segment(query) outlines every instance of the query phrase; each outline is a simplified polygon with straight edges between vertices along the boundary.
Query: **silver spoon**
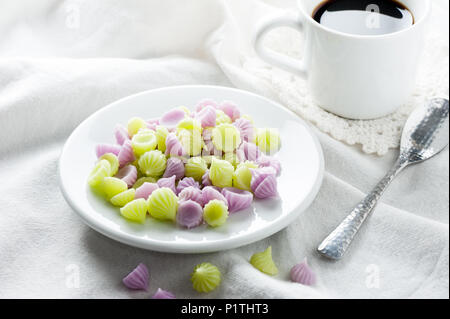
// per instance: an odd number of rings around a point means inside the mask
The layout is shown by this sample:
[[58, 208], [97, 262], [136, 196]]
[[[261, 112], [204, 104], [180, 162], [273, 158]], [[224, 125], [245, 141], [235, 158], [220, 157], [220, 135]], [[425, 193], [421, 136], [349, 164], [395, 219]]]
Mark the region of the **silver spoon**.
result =
[[340, 259], [344, 254], [362, 225], [368, 216], [374, 209], [379, 199], [395, 177], [407, 166], [427, 160], [442, 151], [449, 144], [449, 100], [437, 98], [427, 102], [427, 104], [414, 110], [406, 122], [401, 139], [400, 155], [394, 166], [380, 182], [375, 187], [353, 210], [329, 236], [325, 238], [318, 248], [319, 253], [326, 257], [333, 259]]

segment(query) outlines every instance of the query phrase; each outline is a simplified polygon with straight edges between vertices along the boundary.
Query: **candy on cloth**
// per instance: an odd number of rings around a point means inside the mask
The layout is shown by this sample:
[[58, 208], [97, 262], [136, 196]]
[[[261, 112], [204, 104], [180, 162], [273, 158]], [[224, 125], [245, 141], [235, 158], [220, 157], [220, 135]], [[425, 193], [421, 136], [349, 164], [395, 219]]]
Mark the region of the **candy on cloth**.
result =
[[245, 161], [247, 162], [240, 163], [233, 174], [233, 187], [244, 190], [251, 191], [251, 186], [252, 174], [250, 170], [252, 168], [258, 168], [258, 166], [254, 163], [249, 161]]
[[252, 176], [251, 185], [251, 189], [256, 197], [262, 199], [273, 197], [277, 196], [277, 188], [276, 171], [271, 167], [265, 167], [257, 169], [251, 169]]
[[122, 145], [125, 141], [130, 139], [127, 129], [123, 126], [119, 124], [115, 127], [114, 134], [117, 144]]
[[172, 157], [167, 160], [166, 167], [166, 169], [163, 175], [163, 177], [169, 177], [175, 175], [177, 180], [182, 179], [185, 175], [185, 167], [183, 162], [180, 158], [174, 157]]
[[191, 275], [191, 282], [193, 283], [193, 287], [197, 292], [206, 293], [212, 291], [218, 287], [221, 281], [221, 273], [217, 267], [210, 263], [204, 263], [197, 265]]
[[230, 152], [228, 153], [224, 153], [222, 159], [227, 161], [235, 167], [240, 163], [240, 162], [237, 156], [234, 152]]
[[155, 132], [149, 129], [141, 129], [133, 136], [132, 141], [132, 147], [134, 152], [137, 156], [141, 156], [143, 154], [147, 152], [155, 149], [157, 145], [157, 141], [156, 137]]
[[273, 154], [278, 151], [281, 145], [280, 135], [278, 129], [272, 128], [260, 128], [258, 129], [257, 130], [256, 139], [256, 143], [261, 151], [265, 152], [267, 154]]
[[188, 229], [193, 228], [198, 226], [202, 223], [203, 219], [203, 209], [199, 203], [192, 200], [184, 200], [179, 203], [176, 218], [177, 224]]
[[102, 190], [108, 199], [109, 199], [118, 194], [127, 190], [128, 189], [128, 185], [123, 181], [122, 180], [115, 177], [105, 177], [103, 180], [101, 187]]
[[138, 179], [132, 187], [136, 189], [138, 188], [146, 182], [151, 183], [156, 183], [156, 179], [152, 177], [142, 177]]
[[196, 112], [199, 112], [206, 107], [210, 106], [217, 110], [218, 106], [218, 103], [215, 101], [211, 99], [204, 99], [197, 103], [197, 104], [195, 108]]
[[232, 122], [231, 118], [227, 115], [221, 110], [216, 110], [216, 126], [222, 124], [231, 124]]
[[127, 164], [132, 162], [136, 159], [135, 158], [134, 152], [132, 148], [132, 144], [131, 140], [126, 140], [123, 144], [118, 154], [118, 158], [120, 167], [122, 167]]
[[144, 223], [146, 216], [146, 215], [148, 208], [147, 202], [144, 198], [140, 198], [132, 201], [128, 203], [123, 207], [120, 210], [121, 215], [127, 219], [131, 221], [137, 222], [140, 223]]
[[99, 158], [105, 154], [110, 153], [111, 153], [117, 156], [119, 153], [121, 149], [122, 148], [118, 145], [108, 144], [97, 144], [95, 150], [97, 158]]
[[224, 204], [228, 206], [228, 202], [224, 195], [222, 194], [220, 190], [213, 186], [207, 186], [202, 189], [202, 198], [203, 204], [207, 204], [208, 203], [212, 200], [219, 200], [223, 202]]
[[168, 129], [166, 127], [158, 125], [159, 126], [156, 126], [155, 134], [157, 143], [157, 147], [161, 152], [165, 152], [166, 148], [166, 142], [167, 136], [169, 133]]
[[114, 176], [124, 181], [127, 185], [128, 187], [132, 187], [135, 183], [137, 179], [137, 170], [135, 166], [131, 165], [127, 165], [120, 169], [116, 175]]
[[196, 181], [191, 177], [186, 177], [179, 181], [179, 182], [177, 186], [177, 193], [180, 193], [184, 188], [192, 186], [200, 189], [200, 186], [198, 182]]
[[296, 282], [305, 285], [314, 285], [316, 281], [316, 276], [314, 272], [310, 267], [307, 262], [307, 261], [306, 257], [303, 262], [297, 264], [291, 269], [290, 273], [290, 277], [293, 282]]
[[242, 118], [238, 118], [233, 124], [238, 130], [240, 132], [240, 136], [242, 140], [248, 142], [255, 143], [256, 139], [256, 131], [253, 124], [250, 120]]
[[136, 190], [133, 188], [131, 188], [114, 196], [110, 199], [111, 203], [115, 206], [122, 207], [126, 205], [128, 203], [135, 199], [135, 194]]
[[144, 182], [143, 184], [136, 189], [135, 197], [136, 199], [141, 198], [147, 200], [150, 195], [151, 195], [153, 191], [159, 188], [158, 184], [154, 183]]
[[209, 176], [211, 181], [214, 186], [223, 187], [232, 187], [232, 180], [234, 168], [229, 162], [224, 160], [220, 160], [213, 158], [211, 165], [209, 169]]
[[173, 176], [164, 178], [160, 178], [157, 182], [157, 185], [161, 188], [165, 187], [169, 188], [175, 193], [177, 193], [175, 185], [175, 181], [176, 177], [174, 174]]
[[154, 295], [153, 294], [152, 299], [176, 299], [175, 295], [172, 293], [168, 291], [163, 290], [160, 288], [158, 288], [158, 289]]
[[153, 177], [157, 178], [163, 174], [166, 168], [166, 157], [161, 151], [157, 150], [153, 150], [145, 153], [139, 158], [138, 163], [140, 171], [147, 176]]
[[111, 167], [110, 163], [106, 160], [100, 160], [94, 167], [88, 177], [88, 184], [92, 187], [96, 188], [102, 185], [104, 178], [110, 176], [111, 168]]
[[204, 186], [212, 186], [212, 183], [209, 177], [209, 170], [206, 170], [202, 177], [201, 185], [202, 184]]
[[183, 156], [184, 154], [183, 146], [182, 145], [178, 139], [175, 133], [169, 133], [166, 138], [165, 144], [166, 146], [165, 155], [168, 156]]
[[171, 127], [175, 127], [177, 124], [179, 122], [186, 117], [186, 115], [185, 111], [179, 108], [175, 108], [163, 114], [159, 121], [159, 124], [164, 126]]
[[232, 121], [234, 121], [240, 117], [240, 112], [237, 106], [234, 102], [230, 101], [223, 101], [219, 107], [219, 109], [223, 111], [224, 113], [230, 117]]
[[217, 227], [223, 225], [226, 221], [229, 215], [227, 205], [221, 200], [213, 199], [207, 203], [204, 207], [203, 214], [203, 218], [207, 224], [213, 227]]
[[149, 283], [149, 275], [148, 268], [142, 263], [140, 263], [137, 267], [124, 278], [123, 277], [123, 282], [126, 287], [130, 289], [137, 290], [147, 290]]
[[223, 188], [222, 191], [222, 195], [226, 198], [228, 205], [229, 212], [232, 213], [246, 209], [250, 207], [252, 203], [253, 199], [253, 195], [251, 192], [234, 188]]
[[132, 117], [128, 122], [127, 127], [128, 133], [130, 137], [134, 136], [140, 129], [145, 128], [147, 127], [146, 123], [142, 118], [136, 117]]
[[110, 167], [110, 172], [109, 176], [112, 176], [116, 174], [118, 170], [119, 166], [119, 161], [116, 155], [115, 155], [111, 153], [106, 153], [99, 158], [99, 160], [106, 160], [110, 163], [111, 169]]
[[156, 219], [163, 220], [169, 220], [174, 221], [175, 219], [178, 207], [178, 199], [174, 192], [169, 188], [161, 188], [154, 190], [148, 199], [148, 210], [151, 216]]
[[211, 106], [207, 106], [204, 108], [196, 114], [195, 118], [200, 122], [203, 128], [208, 127], [212, 127], [216, 125], [216, 109]]
[[212, 130], [212, 141], [214, 146], [219, 150], [225, 152], [233, 152], [241, 143], [240, 134], [237, 128], [230, 124], [221, 124], [217, 126]]
[[184, 201], [191, 200], [196, 202], [203, 206], [203, 197], [202, 192], [203, 191], [198, 188], [191, 186], [184, 188], [178, 195], [179, 201]]
[[264, 154], [260, 154], [262, 155], [257, 159], [257, 163], [259, 167], [272, 167], [276, 172], [277, 177], [280, 174], [281, 170], [281, 164], [279, 160], [272, 156], [268, 156]]
[[202, 157], [191, 157], [187, 162], [185, 165], [185, 176], [194, 178], [197, 181], [202, 181], [202, 177], [205, 172], [207, 169], [207, 165], [205, 161]]
[[262, 154], [257, 145], [252, 143], [247, 142], [243, 141], [237, 150], [236, 153], [239, 160], [241, 162], [248, 160], [248, 161], [252, 161], [256, 162], [257, 160], [261, 155]]
[[178, 131], [178, 138], [183, 149], [183, 153], [192, 156], [196, 156], [201, 154], [203, 146], [203, 142], [202, 137], [200, 132], [196, 130], [191, 131], [186, 129], [182, 129]]
[[250, 262], [252, 266], [264, 273], [272, 276], [277, 274], [278, 270], [272, 258], [272, 249], [270, 245], [266, 250], [262, 252], [256, 253], [251, 257]]

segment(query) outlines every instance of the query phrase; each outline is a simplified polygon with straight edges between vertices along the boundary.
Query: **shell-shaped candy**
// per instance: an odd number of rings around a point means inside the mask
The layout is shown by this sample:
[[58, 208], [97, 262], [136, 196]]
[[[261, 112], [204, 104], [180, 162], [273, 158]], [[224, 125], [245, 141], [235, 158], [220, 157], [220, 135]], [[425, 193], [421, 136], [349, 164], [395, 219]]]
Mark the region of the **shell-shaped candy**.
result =
[[236, 167], [239, 163], [240, 162], [238, 157], [237, 156], [234, 152], [230, 152], [228, 153], [224, 153], [222, 159], [227, 161], [231, 163], [232, 165]]
[[174, 193], [178, 192], [176, 190], [175, 181], [176, 177], [174, 174], [173, 176], [165, 178], [161, 178], [157, 181], [157, 185], [161, 188], [165, 187], [170, 188]]
[[199, 133], [201, 136], [202, 130], [202, 126], [200, 121], [196, 119], [188, 117], [186, 117], [177, 123], [177, 129], [178, 131], [183, 130], [187, 130], [192, 132], [195, 131]]
[[231, 118], [221, 110], [216, 110], [216, 126], [220, 125], [221, 124], [231, 124], [232, 122]]
[[154, 295], [153, 294], [152, 299], [176, 299], [176, 296], [172, 293], [168, 291], [164, 290], [160, 288], [158, 288], [158, 289]]
[[221, 281], [221, 273], [217, 267], [210, 263], [203, 263], [196, 266], [191, 276], [191, 281], [193, 284], [193, 288], [198, 292], [206, 293], [212, 291], [218, 287]]
[[191, 157], [189, 159], [185, 165], [185, 176], [194, 178], [197, 181], [201, 181], [203, 175], [207, 169], [207, 165], [205, 161], [202, 157]]
[[270, 245], [266, 250], [262, 252], [256, 253], [251, 257], [250, 262], [253, 266], [254, 267], [264, 273], [272, 276], [277, 274], [278, 273], [278, 269], [275, 264], [272, 258], [272, 249]]
[[229, 212], [232, 213], [246, 209], [250, 207], [252, 203], [253, 199], [253, 195], [251, 192], [234, 188], [223, 188], [222, 191], [222, 195], [226, 198], [228, 205]]
[[126, 140], [123, 144], [118, 154], [118, 158], [120, 166], [121, 167], [125, 166], [125, 165], [134, 161], [135, 159], [134, 150], [133, 152], [132, 144], [131, 140]]
[[211, 181], [214, 186], [223, 187], [232, 187], [232, 181], [234, 170], [233, 165], [227, 161], [215, 159], [213, 158], [209, 171], [209, 176]]
[[146, 199], [140, 198], [132, 201], [128, 203], [123, 207], [120, 210], [121, 215], [127, 219], [131, 221], [137, 222], [140, 223], [144, 223], [146, 216], [147, 210], [148, 208]]
[[233, 152], [241, 143], [240, 132], [236, 127], [231, 124], [220, 124], [213, 129], [212, 134], [212, 141], [214, 146], [219, 150], [225, 152]]
[[218, 107], [218, 103], [215, 101], [211, 99], [204, 99], [200, 101], [199, 101], [196, 106], [195, 108], [196, 112], [200, 112], [203, 109], [209, 106], [214, 107], [212, 108], [217, 109]]
[[127, 190], [128, 189], [128, 185], [123, 181], [122, 180], [115, 177], [105, 177], [103, 180], [101, 187], [102, 190], [108, 199], [109, 199], [118, 194]]
[[182, 129], [178, 131], [178, 138], [183, 149], [183, 153], [191, 156], [195, 156], [200, 155], [202, 151], [203, 143], [202, 137], [200, 131], [196, 130], [190, 131], [192, 130]]
[[184, 188], [178, 195], [179, 201], [186, 201], [191, 200], [196, 202], [202, 206], [203, 206], [203, 197], [202, 192], [203, 191], [198, 188], [191, 186]]
[[132, 141], [132, 147], [134, 152], [137, 156], [141, 156], [143, 154], [147, 152], [155, 149], [157, 145], [157, 141], [155, 133], [152, 130], [148, 129], [142, 129], [139, 131], [133, 136]]
[[247, 160], [250, 161], [256, 162], [259, 157], [261, 156], [261, 152], [258, 147], [258, 146], [252, 143], [246, 142], [242, 142], [242, 143], [239, 147], [236, 152], [238, 159], [242, 162]]
[[145, 121], [141, 118], [137, 117], [133, 117], [128, 121], [127, 126], [128, 133], [130, 137], [134, 136], [140, 129], [148, 127]]
[[305, 257], [304, 261], [296, 265], [291, 269], [290, 273], [290, 277], [292, 281], [305, 285], [314, 285], [316, 281], [316, 276], [314, 272], [310, 267], [307, 262], [307, 260]]
[[92, 187], [96, 188], [101, 187], [101, 186], [103, 182], [104, 178], [110, 176], [111, 168], [111, 167], [110, 163], [106, 160], [100, 160], [95, 166], [92, 170], [88, 177], [88, 184]]
[[119, 161], [117, 156], [111, 153], [106, 153], [99, 158], [99, 160], [107, 160], [110, 164], [111, 167], [109, 176], [112, 176], [116, 174], [118, 170], [119, 166]]
[[242, 140], [247, 142], [254, 143], [255, 143], [256, 139], [256, 130], [253, 124], [250, 120], [243, 118], [238, 118], [233, 124], [239, 131]]
[[166, 138], [165, 144], [166, 148], [165, 152], [166, 156], [182, 156], [184, 155], [184, 151], [183, 147], [181, 143], [178, 139], [175, 133], [169, 133]]
[[215, 199], [208, 202], [204, 207], [203, 214], [203, 218], [208, 225], [213, 227], [217, 227], [223, 225], [227, 219], [229, 214], [227, 206], [224, 202], [220, 200]]
[[234, 102], [230, 101], [223, 101], [219, 107], [219, 109], [223, 111], [224, 113], [230, 117], [232, 121], [234, 121], [240, 117], [240, 112], [237, 106]]
[[202, 132], [202, 137], [205, 142], [207, 141], [211, 141], [212, 137], [212, 132], [213, 128], [211, 127], [207, 127], [209, 128], [204, 128]]
[[136, 190], [133, 188], [131, 188], [114, 196], [110, 199], [111, 203], [115, 206], [122, 207], [126, 205], [128, 203], [135, 199], [135, 194]]
[[216, 125], [216, 109], [211, 106], [207, 106], [197, 113], [195, 118], [199, 121], [200, 121], [201, 125], [203, 128], [208, 127], [212, 127]]
[[168, 220], [175, 221], [178, 205], [178, 199], [174, 192], [169, 188], [160, 188], [155, 190], [154, 190], [148, 199], [148, 210], [151, 216], [156, 219], [163, 220]]
[[267, 176], [272, 175], [276, 176], [276, 170], [271, 167], [261, 167], [263, 168], [250, 169], [252, 175], [251, 186], [251, 190], [254, 192], [259, 185]]
[[203, 186], [212, 186], [212, 183], [209, 177], [209, 170], [206, 170], [202, 177], [202, 181], [201, 182]]
[[119, 124], [115, 127], [114, 134], [117, 144], [122, 145], [125, 141], [130, 139], [127, 129], [123, 126]]
[[178, 182], [177, 189], [177, 193], [180, 193], [183, 189], [191, 186], [196, 188], [200, 189], [200, 186], [198, 182], [196, 181], [191, 177], [186, 177], [184, 178]]
[[140, 263], [137, 267], [124, 278], [123, 277], [123, 282], [126, 287], [130, 289], [137, 290], [147, 290], [149, 282], [149, 275], [148, 268], [142, 263]]
[[132, 187], [135, 183], [137, 179], [137, 170], [135, 166], [133, 165], [127, 165], [120, 169], [116, 175], [114, 176], [124, 181], [129, 186], [127, 187]]
[[179, 122], [186, 117], [186, 113], [183, 110], [179, 108], [175, 108], [163, 114], [159, 121], [159, 124], [164, 126], [171, 127], [175, 127], [177, 124]]
[[163, 174], [166, 168], [166, 157], [161, 151], [157, 150], [153, 150], [145, 153], [139, 158], [138, 163], [140, 171], [147, 176], [153, 177], [157, 178]]
[[202, 200], [203, 204], [207, 204], [208, 203], [212, 200], [219, 200], [223, 202], [224, 204], [228, 206], [228, 202], [224, 195], [222, 194], [220, 190], [213, 186], [207, 186], [202, 189]]
[[116, 145], [103, 143], [101, 144], [97, 144], [95, 148], [95, 150], [97, 158], [99, 158], [105, 154], [110, 153], [114, 154], [114, 155], [118, 156], [119, 153], [121, 149], [122, 148], [118, 145]]
[[143, 184], [136, 189], [135, 197], [136, 199], [141, 198], [147, 200], [152, 193], [154, 191], [159, 188], [158, 184], [154, 183], [144, 182]]
[[267, 154], [272, 154], [276, 153], [279, 149], [281, 145], [281, 141], [280, 136], [278, 129], [272, 128], [260, 128], [257, 130], [256, 139], [256, 143], [261, 151], [265, 152]]
[[263, 154], [258, 158], [257, 163], [259, 167], [270, 167], [274, 169], [276, 173], [276, 175], [279, 175], [281, 171], [281, 165], [280, 161], [276, 158], [271, 156], [268, 156]]
[[158, 125], [159, 126], [156, 126], [155, 134], [157, 142], [157, 147], [161, 152], [165, 152], [166, 148], [166, 142], [167, 136], [169, 133], [168, 129], [166, 127]]
[[138, 179], [132, 187], [136, 189], [143, 185], [143, 184], [147, 182], [148, 183], [156, 183], [156, 179], [152, 177], [142, 177]]
[[189, 228], [187, 229], [193, 228], [198, 226], [202, 223], [203, 219], [203, 210], [200, 204], [192, 200], [184, 200], [179, 202], [176, 219], [179, 226]]
[[182, 179], [185, 175], [185, 167], [183, 162], [180, 158], [174, 157], [172, 157], [167, 160], [166, 169], [163, 175], [164, 178], [169, 177], [175, 175], [177, 180]]
[[251, 168], [253, 169], [259, 167], [254, 163], [249, 161], [245, 161], [247, 162], [240, 163], [233, 174], [233, 187], [244, 190], [249, 191], [251, 191], [251, 186], [252, 174], [250, 170]]
[[277, 196], [277, 186], [276, 173], [274, 169], [270, 167], [264, 167], [266, 168], [255, 169], [251, 169], [252, 176], [251, 187], [255, 197], [262, 199], [269, 198]]

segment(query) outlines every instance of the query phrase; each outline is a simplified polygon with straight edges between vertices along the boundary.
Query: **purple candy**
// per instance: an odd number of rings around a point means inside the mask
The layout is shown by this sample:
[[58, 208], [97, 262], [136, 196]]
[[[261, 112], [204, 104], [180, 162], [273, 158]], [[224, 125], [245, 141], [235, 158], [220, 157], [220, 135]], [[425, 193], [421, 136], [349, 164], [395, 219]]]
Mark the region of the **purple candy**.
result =
[[148, 268], [142, 263], [139, 264], [139, 265], [122, 280], [125, 286], [130, 289], [137, 290], [147, 290], [149, 281], [149, 275]]
[[291, 280], [298, 283], [305, 285], [314, 285], [316, 281], [316, 276], [312, 269], [309, 266], [307, 262], [306, 257], [305, 260], [302, 262], [296, 265], [291, 269], [290, 276]]
[[251, 188], [255, 196], [256, 197], [261, 199], [273, 197], [277, 196], [277, 188], [276, 171], [271, 167], [264, 167], [257, 169], [251, 169], [252, 178], [251, 183]]
[[183, 161], [181, 159], [174, 157], [172, 157], [167, 160], [166, 169], [164, 173], [163, 177], [169, 177], [175, 175], [177, 180], [183, 178], [185, 173], [185, 169]]
[[205, 206], [210, 201], [215, 199], [223, 201], [228, 207], [228, 202], [226, 198], [221, 194], [220, 188], [217, 188], [212, 186], [208, 186], [204, 188], [203, 187], [202, 192], [203, 202]]
[[175, 295], [172, 293], [168, 291], [163, 290], [160, 288], [159, 287], [157, 291], [152, 297], [152, 299], [176, 299]]
[[117, 144], [122, 145], [125, 141], [130, 139], [127, 129], [123, 126], [122, 125], [118, 125], [115, 127], [115, 131], [114, 133]]
[[212, 139], [212, 129], [208, 128], [202, 131], [202, 137], [205, 142], [213, 140]]
[[191, 200], [186, 200], [188, 201], [183, 201], [179, 203], [176, 218], [177, 222], [180, 226], [185, 227], [189, 229], [198, 226], [202, 223], [203, 217], [203, 210], [200, 204], [196, 202]]
[[276, 171], [276, 175], [279, 175], [281, 171], [281, 164], [278, 159], [277, 159], [273, 157], [262, 154], [261, 155], [257, 160], [257, 163], [259, 167], [271, 167]]
[[97, 157], [98, 158], [104, 155], [104, 154], [111, 153], [117, 156], [119, 153], [121, 149], [122, 148], [118, 145], [108, 144], [97, 144], [95, 149]]
[[160, 124], [165, 126], [172, 127], [176, 126], [177, 123], [183, 119], [184, 119], [186, 114], [183, 110], [179, 108], [175, 108], [163, 114], [159, 121]]
[[240, 132], [240, 136], [243, 141], [250, 142], [255, 140], [255, 129], [251, 121], [247, 119], [243, 118], [238, 118], [233, 124], [238, 130]]
[[161, 188], [165, 187], [168, 188], [170, 188], [176, 195], [177, 191], [175, 185], [176, 176], [174, 174], [173, 176], [165, 178], [161, 178], [157, 181], [157, 185]]
[[220, 109], [234, 121], [238, 118], [240, 117], [240, 112], [236, 104], [230, 101], [223, 101], [220, 106], [219, 109]]
[[216, 110], [211, 106], [207, 106], [204, 108], [196, 114], [196, 118], [201, 122], [202, 127], [212, 127], [216, 125]]
[[186, 201], [191, 200], [196, 202], [202, 206], [203, 206], [203, 200], [202, 191], [198, 188], [191, 186], [184, 188], [178, 195], [179, 201]]
[[238, 160], [242, 162], [247, 160], [256, 162], [260, 155], [261, 155], [261, 151], [259, 149], [255, 144], [243, 141], [239, 147], [236, 152]]
[[218, 108], [218, 104], [216, 101], [209, 99], [203, 99], [197, 104], [195, 108], [196, 112], [199, 112], [204, 108], [208, 106], [210, 106], [216, 109]]
[[251, 184], [251, 189], [254, 193], [255, 190], [263, 180], [267, 177], [271, 175], [275, 176], [276, 174], [276, 170], [271, 167], [261, 167], [263, 168], [251, 169], [250, 170], [252, 175]]
[[205, 186], [212, 186], [212, 183], [209, 176], [209, 170], [206, 170], [203, 176], [202, 177], [202, 185]]
[[229, 212], [232, 213], [249, 208], [251, 206], [253, 199], [253, 195], [251, 192], [230, 187], [222, 188], [222, 195], [227, 199]]
[[127, 165], [120, 169], [116, 175], [115, 176], [115, 177], [120, 179], [127, 183], [128, 187], [131, 187], [136, 182], [137, 178], [137, 170], [135, 166], [133, 165]]
[[166, 138], [166, 148], [165, 155], [168, 156], [168, 155], [173, 156], [182, 156], [184, 155], [184, 151], [181, 143], [177, 138], [175, 133], [169, 133]]
[[184, 178], [178, 182], [177, 189], [177, 193], [180, 193], [184, 188], [192, 186], [200, 189], [200, 186], [198, 182], [196, 181], [191, 177], [186, 177]]
[[150, 195], [151, 195], [153, 191], [159, 188], [158, 184], [154, 183], [152, 183], [144, 182], [140, 187], [136, 189], [135, 195], [135, 199], [143, 198], [147, 200]]
[[131, 140], [126, 140], [122, 146], [119, 153], [118, 154], [118, 158], [120, 166], [121, 167], [122, 167], [129, 163], [134, 161], [136, 159], [135, 158], [131, 143]]

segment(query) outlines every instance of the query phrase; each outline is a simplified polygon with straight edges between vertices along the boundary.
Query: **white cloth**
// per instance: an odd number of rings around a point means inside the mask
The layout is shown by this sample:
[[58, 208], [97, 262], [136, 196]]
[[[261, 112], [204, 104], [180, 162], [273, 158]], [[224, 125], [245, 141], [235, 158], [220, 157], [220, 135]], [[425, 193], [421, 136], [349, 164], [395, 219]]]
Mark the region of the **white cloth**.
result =
[[[24, 0], [5, 3], [0, 13], [0, 137], [0, 298], [147, 298], [159, 287], [172, 291], [180, 298], [407, 298], [448, 298], [449, 228], [448, 150], [431, 160], [404, 171], [393, 184], [357, 238], [345, 259], [337, 263], [319, 258], [315, 251], [317, 244], [377, 182], [394, 162], [396, 151], [391, 151], [382, 158], [364, 154], [357, 148], [346, 145], [317, 130], [325, 154], [326, 174], [320, 193], [310, 208], [286, 229], [262, 241], [235, 250], [203, 255], [182, 255], [151, 252], [123, 245], [99, 234], [85, 225], [65, 202], [58, 188], [57, 164], [62, 145], [73, 129], [87, 116], [112, 101], [136, 92], [164, 86], [186, 84], [217, 84], [253, 90], [264, 83], [241, 67], [240, 55], [248, 49], [248, 38], [255, 21], [274, 10], [271, 4], [280, 2], [199, 0], [69, 1], [48, 0], [37, 2]], [[219, 289], [207, 295], [200, 295], [193, 291], [188, 278], [193, 266], [204, 261], [214, 262], [223, 272], [223, 281]], [[121, 278], [140, 262], [148, 264], [151, 274], [150, 293], [129, 292], [121, 283]], [[248, 264], [249, 256], [271, 244], [280, 273], [271, 279]], [[288, 277], [290, 268], [305, 257], [318, 275], [318, 285], [309, 287], [289, 282]], [[449, 9], [446, 0], [434, 1]], [[283, 4], [291, 7], [291, 0]]]

